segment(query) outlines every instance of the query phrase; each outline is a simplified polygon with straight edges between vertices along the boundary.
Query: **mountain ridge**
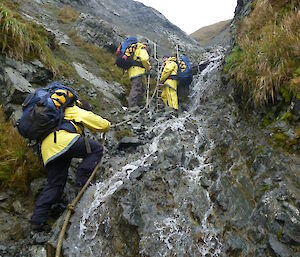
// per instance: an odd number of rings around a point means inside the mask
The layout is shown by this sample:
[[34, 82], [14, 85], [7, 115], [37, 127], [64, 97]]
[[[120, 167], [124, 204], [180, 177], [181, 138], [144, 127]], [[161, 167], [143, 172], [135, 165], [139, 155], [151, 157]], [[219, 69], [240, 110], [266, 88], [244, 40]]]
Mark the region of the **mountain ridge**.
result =
[[220, 21], [216, 23], [206, 26], [203, 27], [190, 34], [190, 36], [194, 38], [201, 46], [205, 46], [207, 44], [212, 40], [219, 35], [231, 25], [232, 19], [230, 19], [228, 20]]
[[166, 54], [170, 54], [174, 51], [176, 44], [182, 45], [183, 51], [190, 53], [197, 52], [201, 50], [196, 40], [192, 38], [178, 27], [172, 23], [161, 13], [155, 9], [147, 6], [142, 3], [131, 0], [129, 1], [122, 0], [118, 1], [114, 0], [110, 1], [106, 0], [82, 0], [76, 1], [64, 0], [60, 0], [61, 3], [70, 5], [76, 9], [85, 12], [108, 22], [112, 25], [122, 29], [126, 35], [136, 35], [141, 38], [145, 37], [155, 42], [160, 46], [159, 53], [161, 55]]

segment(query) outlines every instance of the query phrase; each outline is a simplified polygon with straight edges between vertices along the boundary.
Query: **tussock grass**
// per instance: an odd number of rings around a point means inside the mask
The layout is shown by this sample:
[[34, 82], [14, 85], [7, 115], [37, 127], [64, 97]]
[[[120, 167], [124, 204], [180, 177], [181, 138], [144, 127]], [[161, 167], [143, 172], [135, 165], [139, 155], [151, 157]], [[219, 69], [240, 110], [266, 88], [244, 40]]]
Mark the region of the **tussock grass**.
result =
[[73, 7], [69, 6], [65, 6], [60, 10], [59, 14], [59, 18], [58, 21], [62, 23], [67, 24], [75, 22], [78, 19], [79, 15], [78, 13]]
[[51, 48], [56, 48], [55, 37], [47, 31], [46, 31], [44, 27], [33, 22], [26, 21], [18, 14], [13, 12], [8, 8], [1, 4], [0, 5], [0, 49], [1, 53], [14, 58], [22, 61], [25, 60], [38, 59], [44, 63], [47, 67], [55, 73], [59, 70], [59, 60], [56, 59], [52, 52]]
[[0, 106], [0, 190], [8, 189], [9, 188], [14, 190], [18, 192], [27, 193], [29, 184], [33, 179], [42, 176], [42, 166], [37, 157], [29, 147], [27, 147], [26, 141], [21, 137], [16, 129], [12, 126], [10, 122], [5, 120], [4, 114], [2, 109]]
[[276, 97], [282, 90], [287, 91], [294, 97], [300, 96], [300, 74], [297, 72], [300, 67], [300, 15], [299, 2], [291, 0], [258, 0], [251, 15], [239, 23], [237, 39], [238, 45], [233, 50], [232, 54], [227, 58], [225, 69], [230, 74], [249, 96], [249, 100], [255, 103], [256, 106], [261, 106], [274, 101]]

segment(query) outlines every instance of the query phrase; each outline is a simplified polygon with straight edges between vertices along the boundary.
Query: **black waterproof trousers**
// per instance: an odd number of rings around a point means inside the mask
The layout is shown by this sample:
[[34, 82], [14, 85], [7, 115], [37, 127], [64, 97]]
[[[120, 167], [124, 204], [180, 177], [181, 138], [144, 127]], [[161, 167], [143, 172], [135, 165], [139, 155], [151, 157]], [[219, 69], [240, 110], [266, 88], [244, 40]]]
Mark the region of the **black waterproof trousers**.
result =
[[93, 170], [97, 164], [100, 160], [103, 154], [103, 148], [101, 144], [94, 140], [88, 138], [91, 148], [91, 153], [87, 154], [86, 145], [83, 137], [80, 137], [70, 148], [68, 151], [61, 156], [46, 165], [48, 183], [38, 198], [34, 212], [31, 218], [31, 224], [43, 224], [47, 222], [48, 216], [50, 210], [52, 205], [58, 202], [61, 198], [67, 179], [68, 171], [72, 158], [83, 158], [81, 163], [77, 169], [77, 184], [82, 187], [86, 182], [90, 176]]

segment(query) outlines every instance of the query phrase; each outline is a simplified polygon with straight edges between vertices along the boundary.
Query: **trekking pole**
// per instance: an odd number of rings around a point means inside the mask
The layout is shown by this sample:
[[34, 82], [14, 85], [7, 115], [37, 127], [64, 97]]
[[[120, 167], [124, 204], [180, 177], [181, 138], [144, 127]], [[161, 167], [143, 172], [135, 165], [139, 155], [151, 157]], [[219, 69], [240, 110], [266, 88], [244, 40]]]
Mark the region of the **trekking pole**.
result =
[[149, 108], [149, 98], [150, 84], [150, 72], [148, 75], [147, 90], [146, 106], [146, 108]]
[[[68, 205], [68, 211], [65, 218], [61, 231], [59, 235], [58, 242], [57, 244], [55, 257], [60, 257], [61, 255], [61, 253], [62, 245], [65, 233], [66, 232], [69, 221], [72, 214], [75, 213], [75, 208], [78, 202], [79, 201], [91, 182], [94, 178], [97, 172], [100, 167], [102, 162], [101, 163], [102, 157], [101, 159], [97, 164], [89, 178], [85, 184], [72, 202], [72, 203]], [[105, 139], [105, 133], [103, 133], [102, 138], [102, 143], [104, 147]]]

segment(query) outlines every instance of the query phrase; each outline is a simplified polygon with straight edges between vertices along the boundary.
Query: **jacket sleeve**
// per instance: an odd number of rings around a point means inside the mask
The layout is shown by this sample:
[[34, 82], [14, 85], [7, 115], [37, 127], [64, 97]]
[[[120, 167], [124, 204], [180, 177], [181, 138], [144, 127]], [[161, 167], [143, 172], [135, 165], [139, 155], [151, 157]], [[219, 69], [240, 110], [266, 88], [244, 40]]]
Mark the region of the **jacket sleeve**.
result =
[[141, 49], [140, 54], [140, 59], [142, 64], [147, 71], [148, 72], [150, 71], [151, 67], [149, 60], [149, 56], [147, 51], [145, 49]]
[[172, 73], [174, 70], [176, 66], [176, 63], [174, 62], [168, 61], [165, 66], [161, 75], [160, 82], [163, 82], [161, 83], [165, 82]]
[[106, 132], [110, 129], [111, 123], [107, 120], [102, 118], [101, 116], [97, 115], [90, 111], [87, 111], [78, 107], [79, 106], [75, 106], [73, 107], [67, 108], [65, 112], [65, 119], [72, 120], [76, 122], [81, 124], [89, 129], [94, 132]]

